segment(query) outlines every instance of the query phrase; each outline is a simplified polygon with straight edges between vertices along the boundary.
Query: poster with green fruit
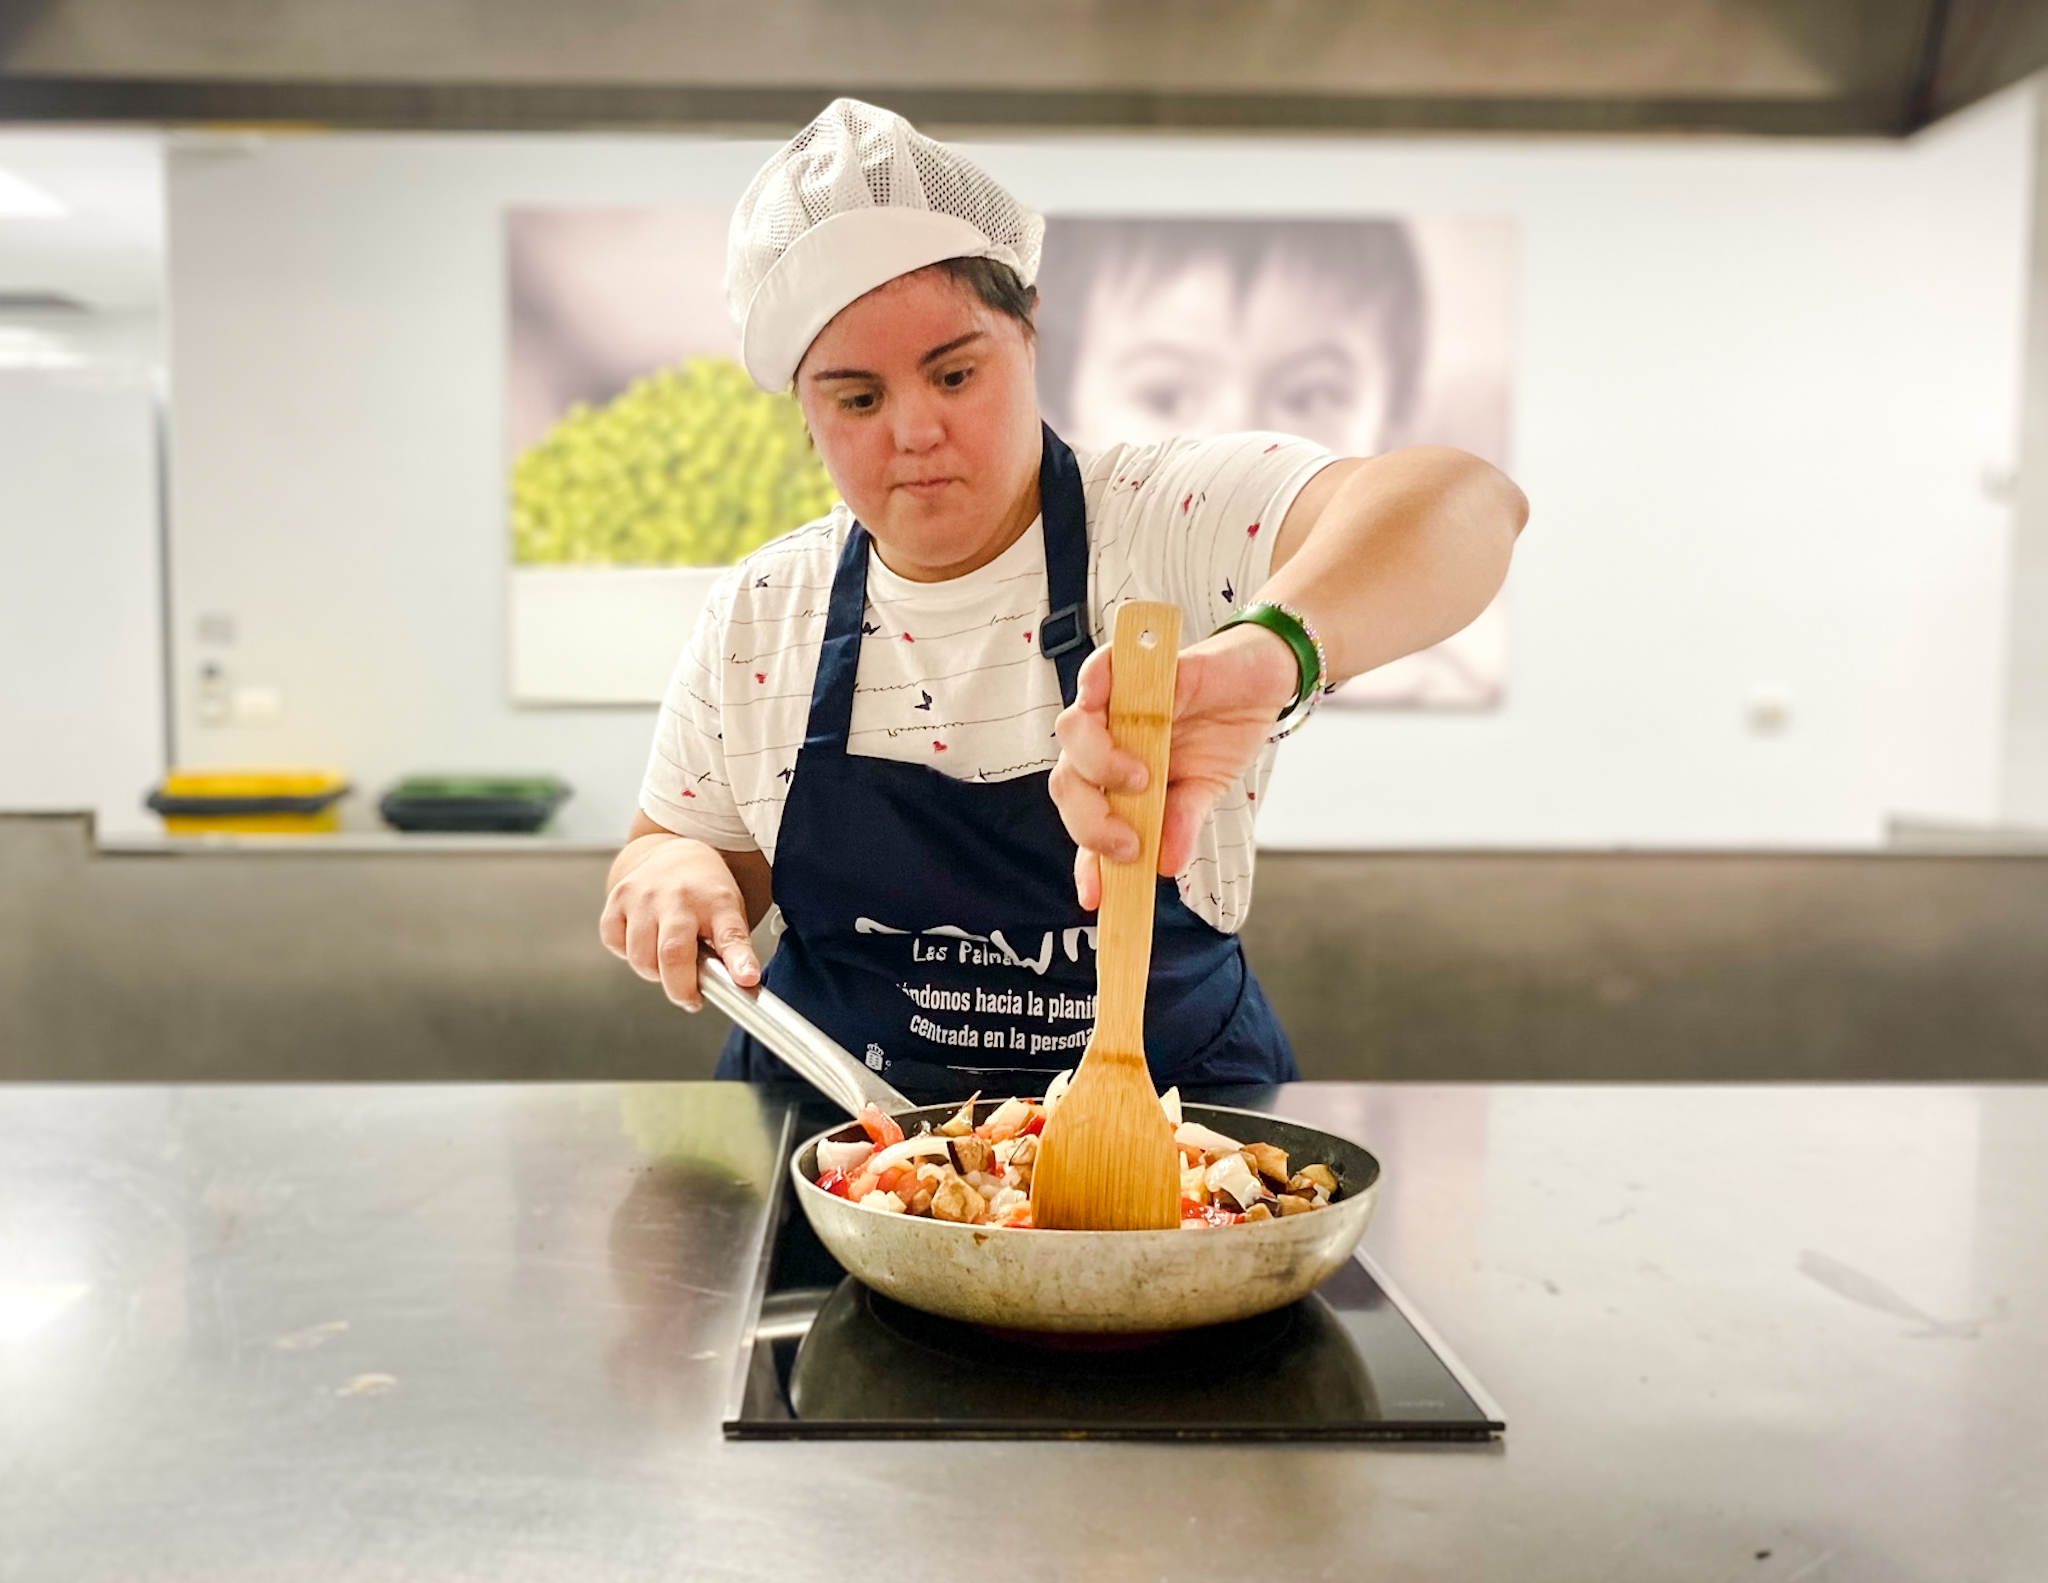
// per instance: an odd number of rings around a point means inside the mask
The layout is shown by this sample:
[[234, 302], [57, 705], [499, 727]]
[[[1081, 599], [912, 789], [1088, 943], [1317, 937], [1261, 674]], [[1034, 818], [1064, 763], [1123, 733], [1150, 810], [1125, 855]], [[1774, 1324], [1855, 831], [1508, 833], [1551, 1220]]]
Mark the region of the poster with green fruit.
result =
[[827, 512], [837, 496], [789, 395], [759, 391], [738, 363], [721, 293], [727, 218], [723, 211], [676, 209], [513, 210], [507, 217], [509, 289], [510, 550], [515, 567], [718, 567], [732, 564], [771, 539]]

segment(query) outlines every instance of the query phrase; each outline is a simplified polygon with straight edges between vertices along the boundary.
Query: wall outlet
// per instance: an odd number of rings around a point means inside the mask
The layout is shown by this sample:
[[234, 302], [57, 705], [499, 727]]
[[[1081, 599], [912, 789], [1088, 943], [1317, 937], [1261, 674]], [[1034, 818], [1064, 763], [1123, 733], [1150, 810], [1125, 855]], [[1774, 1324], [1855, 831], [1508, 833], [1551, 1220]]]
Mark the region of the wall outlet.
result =
[[264, 685], [244, 685], [233, 688], [230, 713], [233, 724], [244, 726], [270, 726], [279, 723], [283, 712], [283, 698], [280, 688]]

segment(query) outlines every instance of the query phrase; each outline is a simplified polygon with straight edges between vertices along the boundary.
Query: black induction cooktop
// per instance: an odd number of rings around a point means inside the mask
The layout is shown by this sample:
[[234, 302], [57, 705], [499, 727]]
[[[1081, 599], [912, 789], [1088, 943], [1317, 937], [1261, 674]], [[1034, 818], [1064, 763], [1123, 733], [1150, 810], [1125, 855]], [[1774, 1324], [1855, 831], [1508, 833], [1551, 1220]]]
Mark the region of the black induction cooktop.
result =
[[1024, 1338], [915, 1311], [872, 1291], [846, 1274], [813, 1233], [782, 1182], [741, 1342], [724, 1434], [734, 1439], [1062, 1438], [1182, 1441], [1478, 1441], [1504, 1433], [1501, 1412], [1362, 1253], [1306, 1299], [1272, 1314], [1135, 1343], [1123, 1338]]

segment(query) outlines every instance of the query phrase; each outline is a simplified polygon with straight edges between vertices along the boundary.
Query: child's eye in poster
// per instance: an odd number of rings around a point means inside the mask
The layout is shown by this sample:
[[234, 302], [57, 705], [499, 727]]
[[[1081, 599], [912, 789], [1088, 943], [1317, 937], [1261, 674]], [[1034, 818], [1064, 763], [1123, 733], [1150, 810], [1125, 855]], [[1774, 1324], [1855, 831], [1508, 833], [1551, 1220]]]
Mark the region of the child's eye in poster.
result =
[[[1455, 445], [1505, 466], [1509, 426], [1512, 227], [1501, 221], [1054, 218], [1048, 221], [1038, 314], [1040, 397], [1048, 420], [1077, 447], [1254, 429], [1295, 433], [1348, 455], [1368, 455], [1415, 442]], [[1474, 708], [1498, 705], [1505, 691], [1505, 617], [1499, 600], [1470, 627], [1445, 643], [1348, 683], [1331, 701], [1368, 707]]]

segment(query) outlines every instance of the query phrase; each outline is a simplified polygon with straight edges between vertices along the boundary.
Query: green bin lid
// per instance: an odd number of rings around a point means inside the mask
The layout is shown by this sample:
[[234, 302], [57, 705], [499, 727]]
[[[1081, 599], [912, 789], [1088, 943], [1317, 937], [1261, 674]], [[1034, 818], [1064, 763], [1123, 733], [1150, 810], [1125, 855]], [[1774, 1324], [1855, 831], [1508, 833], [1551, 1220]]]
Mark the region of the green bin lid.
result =
[[473, 775], [429, 775], [406, 777], [389, 790], [388, 796], [409, 801], [506, 800], [541, 802], [559, 801], [571, 790], [561, 778], [552, 775], [500, 776]]

